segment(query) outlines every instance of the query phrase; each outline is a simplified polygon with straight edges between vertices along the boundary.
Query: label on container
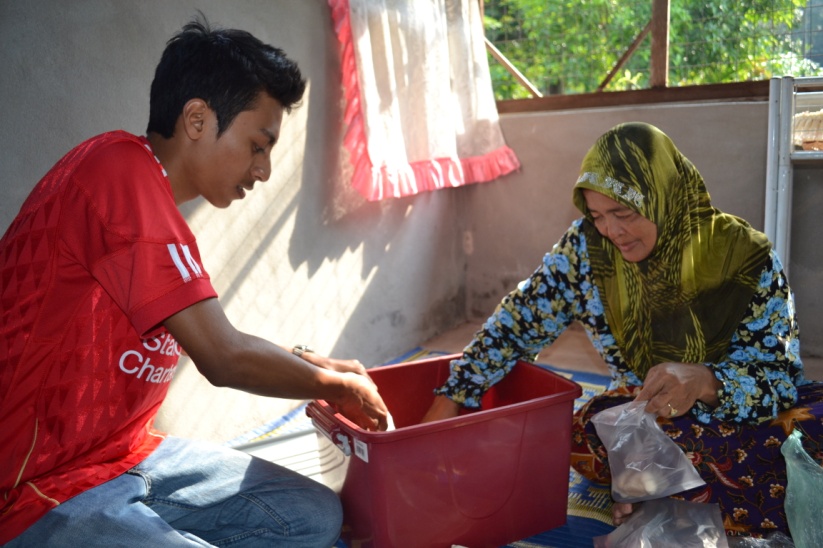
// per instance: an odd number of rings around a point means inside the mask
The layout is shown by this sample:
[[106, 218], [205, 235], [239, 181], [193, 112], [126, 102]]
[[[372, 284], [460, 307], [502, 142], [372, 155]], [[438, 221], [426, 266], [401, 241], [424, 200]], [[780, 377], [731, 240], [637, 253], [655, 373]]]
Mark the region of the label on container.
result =
[[362, 460], [367, 463], [369, 462], [368, 453], [368, 445], [362, 441], [355, 438], [354, 441], [354, 451], [357, 456]]

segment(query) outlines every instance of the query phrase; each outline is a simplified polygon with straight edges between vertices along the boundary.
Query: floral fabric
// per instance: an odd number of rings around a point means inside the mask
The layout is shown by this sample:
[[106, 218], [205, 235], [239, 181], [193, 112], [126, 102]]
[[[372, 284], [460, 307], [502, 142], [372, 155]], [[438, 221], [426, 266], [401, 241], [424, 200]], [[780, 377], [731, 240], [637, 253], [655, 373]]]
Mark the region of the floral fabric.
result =
[[[490, 386], [504, 377], [519, 359], [534, 361], [539, 351], [553, 343], [572, 321], [580, 321], [595, 347], [610, 369], [611, 377], [610, 390], [642, 385], [642, 381], [626, 364], [606, 321], [602, 302], [593, 278], [581, 221], [577, 220], [549, 253], [545, 255], [541, 266], [504, 299], [460, 358], [452, 362], [452, 373], [445, 385], [436, 391], [467, 407], [478, 407], [481, 397]], [[772, 419], [777, 413], [794, 405], [797, 397], [797, 386], [806, 384], [799, 354], [798, 332], [793, 299], [777, 256], [773, 253], [760, 278], [759, 286], [730, 343], [729, 351], [721, 362], [707, 364], [724, 386], [719, 392], [720, 404], [713, 410], [699, 402], [691, 411], [692, 417], [703, 424], [717, 419], [740, 422], [759, 422]]]

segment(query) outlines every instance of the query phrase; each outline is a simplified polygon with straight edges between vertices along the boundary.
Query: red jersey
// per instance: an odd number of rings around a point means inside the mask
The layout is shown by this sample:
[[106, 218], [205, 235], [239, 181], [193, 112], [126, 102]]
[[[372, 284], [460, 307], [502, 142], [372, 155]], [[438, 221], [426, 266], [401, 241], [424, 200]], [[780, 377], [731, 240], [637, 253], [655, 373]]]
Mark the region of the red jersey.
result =
[[201, 263], [194, 236], [176, 206], [167, 177], [145, 139], [120, 131], [94, 137], [67, 153], [37, 185], [0, 242], [0, 545], [16, 537], [55, 505], [115, 477], [139, 463], [155, 449], [163, 438], [151, 429], [152, 422], [173, 378], [181, 348], [162, 326], [163, 320], [196, 302], [217, 296]]

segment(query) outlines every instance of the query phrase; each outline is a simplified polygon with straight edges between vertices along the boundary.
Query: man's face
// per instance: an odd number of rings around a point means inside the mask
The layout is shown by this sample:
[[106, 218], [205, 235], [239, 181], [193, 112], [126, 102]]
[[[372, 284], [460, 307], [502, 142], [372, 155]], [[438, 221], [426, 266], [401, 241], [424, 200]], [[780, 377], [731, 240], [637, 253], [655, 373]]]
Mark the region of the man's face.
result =
[[255, 182], [268, 180], [271, 173], [271, 152], [278, 139], [284, 110], [280, 103], [265, 93], [260, 93], [253, 109], [240, 112], [218, 139], [217, 134], [217, 118], [212, 110], [208, 109], [204, 118], [204, 137], [198, 143], [196, 164], [191, 182], [196, 188], [196, 192], [216, 207], [226, 208], [234, 199], [243, 199]]

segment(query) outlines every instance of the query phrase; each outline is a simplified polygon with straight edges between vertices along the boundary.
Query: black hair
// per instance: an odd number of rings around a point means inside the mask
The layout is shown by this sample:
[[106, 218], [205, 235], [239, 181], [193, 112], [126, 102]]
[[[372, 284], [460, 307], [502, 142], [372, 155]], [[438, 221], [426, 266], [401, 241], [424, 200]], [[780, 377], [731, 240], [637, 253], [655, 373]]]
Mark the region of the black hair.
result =
[[306, 84], [296, 63], [288, 58], [282, 50], [264, 43], [246, 31], [234, 29], [211, 29], [202, 13], [168, 41], [156, 70], [150, 93], [150, 113], [147, 132], [155, 132], [166, 138], [172, 138], [176, 122], [186, 102], [194, 98], [203, 99], [216, 114], [218, 125], [218, 137], [227, 129], [239, 113], [254, 108], [254, 101], [262, 90], [279, 102], [287, 113], [302, 99]]

